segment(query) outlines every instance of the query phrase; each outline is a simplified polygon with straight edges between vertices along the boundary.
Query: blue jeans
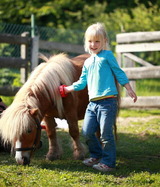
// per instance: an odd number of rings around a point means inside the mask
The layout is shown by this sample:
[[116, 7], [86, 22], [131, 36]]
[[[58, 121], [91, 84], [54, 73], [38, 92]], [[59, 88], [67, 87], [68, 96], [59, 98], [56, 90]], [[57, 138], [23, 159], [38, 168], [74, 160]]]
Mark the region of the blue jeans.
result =
[[[82, 129], [83, 135], [84, 135], [86, 139], [86, 143], [88, 146], [90, 154], [90, 157], [97, 158], [101, 158], [100, 162], [110, 167], [115, 167], [116, 161], [116, 148], [113, 130], [113, 127], [116, 119], [117, 107], [117, 99], [115, 98], [107, 98], [109, 99], [105, 99], [97, 101], [92, 101], [88, 104], [85, 115], [83, 128]], [[95, 134], [99, 128], [100, 130], [100, 137], [101, 143], [99, 140], [96, 136]]]

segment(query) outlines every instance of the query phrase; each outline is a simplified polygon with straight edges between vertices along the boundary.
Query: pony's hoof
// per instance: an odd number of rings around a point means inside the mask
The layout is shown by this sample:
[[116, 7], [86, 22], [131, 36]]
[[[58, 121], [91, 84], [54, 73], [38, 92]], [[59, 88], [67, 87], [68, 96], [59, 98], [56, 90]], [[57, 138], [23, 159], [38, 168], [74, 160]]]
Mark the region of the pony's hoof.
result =
[[75, 160], [83, 160], [85, 157], [85, 153], [80, 152], [76, 150], [76, 152], [75, 150], [73, 155]]
[[81, 144], [80, 148], [74, 148], [73, 151], [73, 156], [75, 160], [84, 160], [88, 151], [87, 150], [86, 146], [83, 144]]
[[52, 161], [60, 159], [60, 155], [53, 155], [49, 154], [47, 155], [46, 156], [46, 160]]

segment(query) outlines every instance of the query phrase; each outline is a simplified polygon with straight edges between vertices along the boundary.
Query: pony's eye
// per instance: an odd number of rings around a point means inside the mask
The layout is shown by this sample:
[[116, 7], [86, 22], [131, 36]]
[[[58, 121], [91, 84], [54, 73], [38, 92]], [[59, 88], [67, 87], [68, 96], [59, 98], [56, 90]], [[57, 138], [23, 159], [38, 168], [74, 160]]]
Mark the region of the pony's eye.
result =
[[27, 133], [31, 133], [32, 131], [32, 129], [28, 129]]

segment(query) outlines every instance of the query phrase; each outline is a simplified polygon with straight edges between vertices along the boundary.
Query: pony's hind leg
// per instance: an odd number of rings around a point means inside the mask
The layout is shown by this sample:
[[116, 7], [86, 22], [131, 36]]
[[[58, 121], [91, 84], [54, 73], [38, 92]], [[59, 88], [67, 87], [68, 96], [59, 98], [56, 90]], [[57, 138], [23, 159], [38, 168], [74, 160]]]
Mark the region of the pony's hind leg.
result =
[[57, 139], [56, 131], [56, 127], [57, 125], [53, 117], [51, 117], [45, 116], [43, 120], [46, 124], [46, 131], [48, 136], [49, 146], [49, 150], [46, 156], [47, 161], [48, 160], [52, 160], [59, 159], [61, 157], [62, 151], [59, 146]]
[[80, 142], [80, 137], [78, 125], [78, 119], [77, 121], [73, 121], [73, 119], [71, 120], [68, 119], [67, 121], [69, 126], [69, 133], [72, 138], [73, 142], [73, 153], [74, 159], [79, 160], [81, 160], [85, 158], [85, 155], [86, 153], [84, 145]]

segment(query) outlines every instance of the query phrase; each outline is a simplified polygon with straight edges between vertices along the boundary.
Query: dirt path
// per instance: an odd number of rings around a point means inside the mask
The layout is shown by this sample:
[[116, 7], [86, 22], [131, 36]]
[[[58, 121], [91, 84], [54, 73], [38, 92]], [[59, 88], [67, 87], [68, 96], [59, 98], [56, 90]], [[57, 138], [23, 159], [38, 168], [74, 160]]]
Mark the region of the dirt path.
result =
[[118, 117], [117, 122], [117, 123], [125, 126], [126, 125], [127, 125], [132, 122], [141, 122], [139, 121], [148, 122], [150, 120], [155, 119], [159, 119], [160, 121], [160, 116], [148, 116], [146, 117], [124, 117], [126, 118], [122, 117]]

